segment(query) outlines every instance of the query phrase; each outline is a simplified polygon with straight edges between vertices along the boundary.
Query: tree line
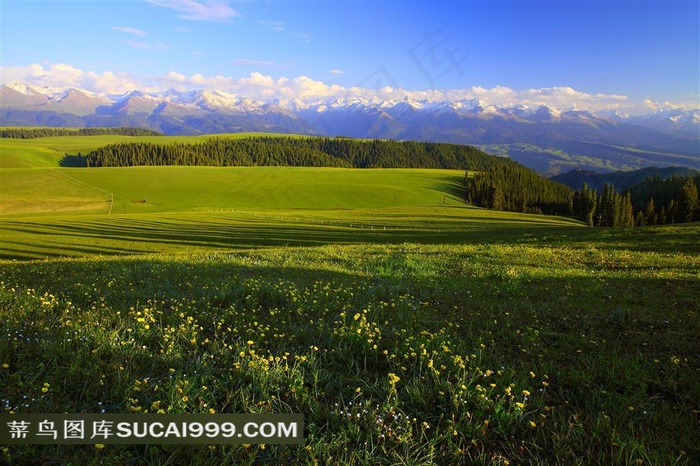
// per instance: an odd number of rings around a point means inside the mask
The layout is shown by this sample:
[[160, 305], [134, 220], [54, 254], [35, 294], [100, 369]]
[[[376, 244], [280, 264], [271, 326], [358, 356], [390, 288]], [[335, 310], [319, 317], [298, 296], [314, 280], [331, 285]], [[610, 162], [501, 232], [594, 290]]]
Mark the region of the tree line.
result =
[[617, 192], [611, 183], [606, 183], [601, 192], [590, 188], [584, 182], [580, 190], [575, 191], [564, 185], [544, 178], [524, 166], [504, 159], [487, 170], [471, 176], [467, 173], [465, 181], [467, 187], [465, 200], [474, 205], [491, 209], [517, 212], [574, 216], [591, 226], [604, 227], [624, 227], [691, 222], [700, 219], [700, 176], [649, 177], [644, 181], [621, 193]]
[[589, 189], [585, 182], [580, 191], [575, 191], [572, 207], [576, 216], [591, 226], [624, 227], [692, 222], [700, 219], [700, 176], [690, 177], [675, 176], [665, 179], [658, 177], [649, 177], [646, 181], [636, 185], [622, 194], [616, 192], [613, 185], [606, 183], [600, 196], [595, 189]]
[[499, 163], [494, 165], [487, 170], [470, 177], [469, 173], [466, 174], [466, 201], [474, 205], [491, 209], [517, 212], [560, 215], [568, 215], [572, 213], [573, 190], [566, 185], [543, 178], [528, 168], [509, 159], [504, 159]]
[[162, 136], [162, 133], [148, 129], [142, 128], [121, 127], [115, 128], [81, 128], [77, 129], [59, 128], [8, 128], [0, 129], [0, 138], [32, 139], [46, 137], [75, 136], [91, 136], [112, 135], [135, 136]]
[[86, 156], [86, 165], [92, 167], [154, 165], [237, 166], [295, 166], [363, 168], [436, 168], [447, 169], [486, 170], [499, 163], [499, 158], [488, 154], [472, 146], [442, 143], [384, 140], [359, 140], [344, 138], [292, 137], [253, 137], [240, 139], [212, 138], [200, 143], [184, 143], [162, 144], [133, 142], [113, 144], [96, 149]]

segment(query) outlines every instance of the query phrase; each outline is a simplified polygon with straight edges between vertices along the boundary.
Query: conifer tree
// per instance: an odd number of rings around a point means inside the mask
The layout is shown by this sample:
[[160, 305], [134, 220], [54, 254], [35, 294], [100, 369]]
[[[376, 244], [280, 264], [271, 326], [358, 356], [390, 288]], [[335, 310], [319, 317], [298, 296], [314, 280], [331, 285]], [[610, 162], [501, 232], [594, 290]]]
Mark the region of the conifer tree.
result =
[[657, 225], [657, 216], [654, 202], [654, 198], [651, 198], [648, 202], [645, 209], [644, 213], [645, 225]]
[[634, 211], [632, 203], [631, 194], [628, 190], [621, 199], [621, 215], [622, 221], [621, 226], [626, 227], [633, 227], [635, 222], [634, 219]]
[[696, 217], [696, 212], [698, 208], [698, 190], [694, 179], [690, 176], [684, 183], [679, 194], [678, 201], [678, 210], [677, 214], [679, 222], [692, 222]]

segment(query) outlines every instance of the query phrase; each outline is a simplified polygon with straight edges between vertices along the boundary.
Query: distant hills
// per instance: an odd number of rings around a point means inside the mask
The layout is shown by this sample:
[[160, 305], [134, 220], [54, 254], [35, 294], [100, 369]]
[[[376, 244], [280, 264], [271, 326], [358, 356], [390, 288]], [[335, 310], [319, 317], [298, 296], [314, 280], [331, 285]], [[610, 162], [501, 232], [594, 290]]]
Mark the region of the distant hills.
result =
[[594, 189], [600, 193], [606, 184], [612, 185], [617, 192], [623, 192], [632, 188], [650, 178], [657, 178], [664, 180], [674, 177], [692, 177], [700, 175], [700, 170], [684, 167], [666, 167], [662, 168], [654, 167], [650, 167], [631, 171], [622, 171], [606, 173], [600, 173], [592, 171], [576, 169], [553, 177], [551, 179], [566, 185], [573, 189], [577, 190], [581, 188], [585, 181], [589, 189]]
[[52, 93], [14, 80], [0, 86], [0, 126], [108, 127], [144, 127], [172, 135], [256, 131], [349, 137], [446, 142], [476, 145], [489, 152], [510, 157], [544, 174], [555, 175], [573, 169], [604, 171], [637, 169], [645, 167], [673, 165], [700, 169], [700, 110], [668, 110], [641, 116], [631, 116], [612, 112], [604, 113], [559, 109], [544, 105], [536, 107], [518, 106], [486, 106], [477, 99], [435, 102], [413, 100], [385, 101], [359, 98], [307, 101], [296, 99], [261, 101], [210, 89], [185, 92], [170, 90], [159, 94], [136, 90], [120, 95], [99, 95], [75, 88]]

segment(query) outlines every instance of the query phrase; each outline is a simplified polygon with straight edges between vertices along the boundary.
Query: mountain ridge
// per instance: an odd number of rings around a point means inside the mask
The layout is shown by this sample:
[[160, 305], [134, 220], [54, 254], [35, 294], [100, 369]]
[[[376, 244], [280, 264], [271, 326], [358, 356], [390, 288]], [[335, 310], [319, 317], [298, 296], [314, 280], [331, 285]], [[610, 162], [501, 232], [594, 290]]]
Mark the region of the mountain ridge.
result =
[[[507, 155], [546, 174], [553, 175], [575, 168], [616, 170], [658, 165], [678, 165], [700, 168], [700, 110], [667, 110], [634, 116], [619, 113], [557, 108], [550, 105], [486, 105], [477, 98], [435, 101], [410, 99], [388, 100], [353, 96], [303, 100], [298, 98], [260, 100], [213, 89], [186, 91], [147, 92], [136, 90], [114, 95], [97, 94], [79, 89], [40, 89], [18, 80], [0, 85], [0, 124], [7, 126], [128, 126], [143, 127], [175, 135], [252, 131], [291, 133], [314, 135], [461, 143], [483, 146], [504, 145], [501, 155]], [[524, 152], [518, 148], [523, 145], [533, 149]]]

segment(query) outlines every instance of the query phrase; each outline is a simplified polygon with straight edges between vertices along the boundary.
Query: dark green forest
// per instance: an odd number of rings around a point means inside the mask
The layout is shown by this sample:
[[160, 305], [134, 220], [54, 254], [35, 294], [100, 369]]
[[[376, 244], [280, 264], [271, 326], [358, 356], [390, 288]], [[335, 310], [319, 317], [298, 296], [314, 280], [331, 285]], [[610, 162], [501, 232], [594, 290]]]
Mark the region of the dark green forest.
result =
[[176, 143], [172, 144], [130, 143], [112, 144], [93, 151], [86, 156], [86, 164], [90, 167], [105, 167], [151, 165], [238, 166], [296, 166], [319, 167], [374, 168], [412, 168], [457, 169], [484, 171], [500, 164], [514, 162], [487, 154], [472, 146], [441, 143], [383, 140], [368, 141], [345, 138], [318, 138], [254, 137], [238, 139], [213, 138], [201, 143]]
[[700, 220], [700, 176], [688, 177], [677, 176], [662, 178], [657, 176], [648, 178], [643, 182], [637, 184], [622, 194], [616, 192], [614, 186], [609, 183], [605, 185], [600, 196], [595, 189], [590, 189], [585, 182], [580, 190], [574, 193], [573, 208], [575, 215], [589, 225], [611, 227], [620, 226], [624, 227], [683, 223]]
[[488, 169], [476, 174], [470, 178], [467, 173], [466, 182], [466, 201], [474, 205], [496, 210], [530, 213], [561, 215], [570, 215], [572, 211], [573, 190], [562, 184], [543, 178], [528, 168], [517, 163], [513, 162], [496, 164]]
[[619, 193], [611, 183], [606, 183], [600, 193], [595, 189], [590, 189], [585, 182], [580, 190], [575, 191], [564, 185], [541, 177], [520, 164], [495, 164], [488, 170], [466, 177], [466, 201], [474, 205], [496, 210], [559, 215], [573, 215], [591, 226], [606, 227], [627, 227], [662, 224], [683, 223], [700, 220], [700, 176], [651, 177]]
[[19, 127], [15, 128], [5, 128], [0, 130], [0, 138], [31, 139], [45, 137], [76, 136], [91, 136], [112, 135], [135, 136], [162, 136], [163, 134], [155, 131], [143, 128], [131, 128], [127, 127], [109, 128], [81, 128], [77, 129], [57, 128], [24, 128]]

